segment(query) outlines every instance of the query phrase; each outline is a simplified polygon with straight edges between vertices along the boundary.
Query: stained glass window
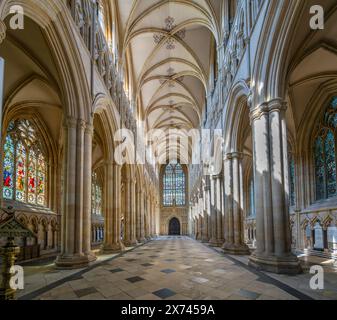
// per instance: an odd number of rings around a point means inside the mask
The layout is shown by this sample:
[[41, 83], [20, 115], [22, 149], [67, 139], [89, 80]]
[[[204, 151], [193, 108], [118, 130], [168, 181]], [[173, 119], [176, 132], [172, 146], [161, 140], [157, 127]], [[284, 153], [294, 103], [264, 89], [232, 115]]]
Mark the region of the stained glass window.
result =
[[4, 151], [4, 156], [3, 177], [3, 197], [7, 199], [12, 199], [13, 197], [13, 193], [14, 183], [13, 185], [14, 177], [14, 144], [12, 138], [8, 135], [5, 140]]
[[179, 163], [171, 163], [166, 166], [165, 171], [163, 177], [163, 206], [185, 206], [186, 191], [186, 187], [185, 174], [182, 167]]
[[34, 150], [31, 150], [29, 156], [28, 175], [28, 202], [31, 203], [35, 203], [36, 201], [36, 156]]
[[5, 199], [18, 201], [31, 204], [45, 206], [46, 202], [46, 169], [47, 165], [44, 157], [42, 153], [40, 143], [37, 137], [35, 128], [29, 120], [16, 120], [11, 122], [8, 127], [4, 147], [3, 172], [3, 196]]
[[337, 195], [336, 157], [336, 145], [337, 111], [337, 97], [334, 97], [325, 112], [323, 119], [320, 124], [320, 129], [314, 143], [315, 173], [315, 177], [316, 201], [333, 197]]
[[97, 176], [97, 174], [95, 171], [92, 175], [92, 214], [97, 215], [102, 215], [102, 185]]
[[38, 165], [37, 170], [37, 202], [39, 205], [43, 205], [45, 201], [46, 187], [46, 164], [45, 159], [42, 154], [40, 154], [37, 161]]

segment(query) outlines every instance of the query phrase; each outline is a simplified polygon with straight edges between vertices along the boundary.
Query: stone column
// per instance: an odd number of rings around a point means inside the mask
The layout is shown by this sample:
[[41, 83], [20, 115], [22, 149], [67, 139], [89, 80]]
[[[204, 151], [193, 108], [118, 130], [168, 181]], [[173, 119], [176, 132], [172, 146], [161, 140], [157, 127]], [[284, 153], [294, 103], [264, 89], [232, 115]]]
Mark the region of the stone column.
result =
[[203, 189], [203, 209], [202, 207], [203, 213], [203, 224], [202, 237], [201, 241], [205, 243], [208, 242], [209, 242], [209, 213], [210, 215], [209, 208], [209, 184], [208, 186], [206, 180]]
[[157, 218], [158, 218], [157, 214], [158, 204], [155, 198], [154, 197], [153, 210], [154, 210], [153, 213], [153, 234], [155, 238], [158, 236], [157, 227]]
[[151, 195], [150, 200], [150, 234], [151, 238], [154, 238], [154, 208], [153, 199]]
[[158, 200], [156, 200], [155, 209], [155, 214], [156, 224], [155, 231], [156, 237], [160, 236], [160, 205]]
[[152, 196], [151, 199], [151, 238], [154, 238], [154, 204]]
[[[84, 221], [83, 209], [84, 201], [84, 184], [83, 186], [84, 178], [84, 140], [85, 122], [82, 120], [78, 120], [77, 125], [77, 129], [76, 158], [76, 162], [75, 166], [76, 174], [75, 199], [75, 218], [77, 222]], [[78, 251], [81, 252], [83, 251], [83, 224], [78, 222], [75, 228], [75, 246]], [[89, 170], [91, 171], [91, 167]]]
[[219, 218], [221, 205], [218, 204], [221, 203], [218, 187], [219, 185], [218, 179], [220, 178], [217, 176], [213, 176], [209, 179], [211, 179], [211, 219], [212, 229], [211, 227], [212, 232], [210, 241], [210, 245], [215, 246], [222, 246], [223, 242], [224, 241], [218, 238], [219, 232], [219, 226], [221, 229], [221, 215], [219, 220]]
[[194, 205], [193, 209], [195, 222], [195, 239], [197, 240], [199, 238], [198, 219], [199, 221], [198, 210], [197, 202], [197, 198], [195, 195], [194, 201]]
[[145, 236], [145, 214], [144, 201], [145, 194], [143, 190], [139, 190], [140, 202], [140, 242], [144, 242], [146, 241]]
[[141, 242], [141, 198], [141, 192], [139, 187], [137, 183], [136, 194], [136, 238], [138, 242]]
[[211, 217], [210, 215], [211, 225], [211, 237], [209, 243], [212, 245], [217, 245], [216, 239], [217, 235], [217, 231], [216, 233], [217, 227], [216, 207], [215, 182], [215, 177], [211, 176], [210, 179], [210, 192], [211, 198], [210, 205], [210, 209]]
[[124, 201], [124, 228], [125, 232], [124, 239], [124, 245], [127, 246], [131, 246], [131, 205], [132, 207], [131, 200], [131, 181], [128, 177], [124, 182], [125, 188], [125, 195], [124, 199], [121, 200]]
[[195, 196], [193, 202], [193, 215], [195, 222], [195, 237], [197, 240], [199, 236], [198, 233], [198, 220], [199, 216], [198, 215], [197, 196]]
[[199, 191], [197, 195], [196, 202], [197, 200], [197, 209], [198, 227], [198, 240], [202, 241], [203, 225], [203, 204], [202, 193], [199, 189]]
[[145, 236], [146, 240], [151, 240], [150, 231], [150, 224], [149, 226], [150, 220], [149, 222], [150, 218], [149, 216], [150, 210], [150, 202], [149, 197], [145, 195], [145, 206], [146, 206], [144, 214], [145, 214], [145, 222], [144, 226], [145, 230]]
[[250, 254], [248, 246], [244, 243], [243, 224], [243, 215], [241, 187], [241, 176], [242, 172], [241, 167], [242, 155], [239, 153], [232, 153], [226, 155], [224, 166], [226, 180], [224, 186], [226, 198], [225, 203], [225, 242], [223, 246], [224, 253], [242, 255]]
[[133, 246], [137, 244], [137, 241], [135, 235], [135, 180], [129, 179], [125, 182], [126, 187], [125, 192], [126, 197], [125, 198], [125, 240], [124, 245], [127, 246]]
[[93, 127], [91, 123], [87, 123], [84, 133], [84, 155], [83, 178], [83, 252], [89, 256], [94, 256], [91, 250], [91, 243], [90, 239], [91, 229], [91, 214], [92, 180], [92, 147], [93, 131]]
[[137, 212], [136, 193], [136, 180], [134, 179], [131, 183], [131, 202], [132, 206], [131, 215], [131, 224], [132, 222], [131, 229], [131, 242], [133, 245], [137, 245], [136, 232], [136, 216]]
[[253, 136], [253, 147], [255, 200], [256, 212], [257, 236], [257, 248], [250, 258], [249, 264], [257, 268], [271, 272], [280, 273], [290, 273], [292, 274], [300, 272], [300, 263], [296, 256], [291, 253], [291, 241], [289, 215], [288, 211], [289, 203], [286, 192], [288, 180], [287, 141], [287, 137], [285, 117], [286, 104], [279, 99], [275, 99], [261, 105], [251, 110], [251, 117]]
[[225, 241], [224, 248], [234, 243], [234, 239], [233, 220], [233, 186], [232, 163], [232, 159], [231, 154], [227, 154], [224, 158], [224, 190], [225, 212], [225, 218], [224, 216], [225, 222]]
[[217, 221], [217, 240], [218, 246], [222, 246], [224, 242], [224, 233], [222, 227], [223, 225], [222, 218], [223, 213], [222, 209], [223, 197], [221, 185], [221, 177], [220, 175], [216, 177], [216, 201]]
[[103, 251], [107, 253], [114, 252], [118, 252], [124, 249], [124, 246], [121, 240], [121, 224], [120, 226], [121, 212], [121, 166], [117, 165], [112, 161], [108, 161], [105, 165], [105, 199], [104, 203], [105, 211], [105, 228], [104, 226], [105, 234], [103, 247]]
[[222, 182], [220, 186], [221, 190], [221, 201], [222, 223], [221, 229], [223, 242], [225, 242], [225, 227], [226, 229], [225, 220], [225, 199], [224, 182], [224, 176], [222, 179]]
[[208, 229], [208, 238], [210, 241], [212, 234], [212, 230], [211, 211], [211, 183], [210, 176], [208, 176], [207, 175], [205, 188], [206, 192], [206, 199], [207, 197], [206, 204], [207, 219]]
[[[61, 252], [55, 262], [58, 268], [78, 268], [86, 266], [95, 259], [90, 250], [90, 221], [88, 233], [87, 226], [85, 219], [87, 218], [87, 212], [84, 212], [84, 198], [88, 189], [84, 189], [84, 183], [87, 179], [86, 173], [84, 173], [84, 159], [88, 159], [85, 157], [84, 134], [86, 125], [84, 121], [72, 118], [68, 118], [64, 126], [64, 135], [65, 139], [64, 150], [64, 162], [63, 166], [64, 184], [63, 188], [61, 238]], [[87, 232], [83, 233], [85, 227]], [[89, 242], [89, 249], [86, 247]], [[91, 168], [87, 171], [91, 172]]]

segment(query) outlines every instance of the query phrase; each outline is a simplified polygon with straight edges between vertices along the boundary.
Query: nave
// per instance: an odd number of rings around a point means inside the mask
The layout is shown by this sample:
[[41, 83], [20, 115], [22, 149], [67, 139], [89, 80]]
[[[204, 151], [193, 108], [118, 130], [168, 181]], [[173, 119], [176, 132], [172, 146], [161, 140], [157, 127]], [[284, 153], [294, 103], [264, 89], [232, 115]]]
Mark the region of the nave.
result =
[[[337, 282], [337, 277], [333, 270], [325, 267], [326, 275], [325, 290], [315, 292], [309, 288], [310, 273], [290, 277], [265, 273], [254, 269], [248, 266], [248, 257], [241, 257], [224, 255], [221, 251], [184, 236], [163, 236], [119, 255], [107, 256], [90, 268], [86, 268], [79, 271], [55, 270], [50, 263], [39, 268], [26, 266], [25, 269], [29, 274], [27, 281], [28, 286], [20, 295], [19, 299], [56, 300], [284, 300], [337, 299], [337, 293], [334, 289]], [[318, 261], [303, 261], [301, 265], [305, 268]], [[38, 289], [36, 286], [38, 277], [42, 278]], [[42, 284], [50, 282], [47, 286]], [[34, 283], [35, 287], [28, 284]]]
[[[16, 264], [25, 268], [25, 290], [17, 292], [20, 298], [30, 298], [153, 298], [158, 290], [167, 289], [177, 298], [282, 298], [274, 292], [267, 295], [259, 289], [260, 281], [266, 274], [311, 297], [318, 298], [336, 298], [337, 240], [337, 31], [337, 0], [143, 0], [0, 0], [0, 106], [2, 111], [0, 146], [0, 232], [13, 216], [26, 233], [14, 238], [18, 251]], [[325, 271], [325, 290], [308, 290], [311, 265], [323, 266]], [[311, 8], [319, 3], [325, 14], [324, 29], [311, 30]], [[24, 29], [12, 29], [15, 9], [20, 8]], [[0, 248], [8, 245], [8, 232], [0, 233]], [[286, 290], [287, 298], [305, 298], [294, 291]], [[147, 281], [151, 282], [148, 291], [141, 287]], [[240, 283], [251, 273], [250, 283]], [[94, 281], [88, 283], [86, 277], [92, 273]], [[204, 279], [203, 283], [193, 282], [193, 277]], [[192, 267], [181, 271], [179, 264]], [[206, 259], [217, 260], [217, 267]], [[115, 275], [118, 281], [107, 284]], [[202, 134], [209, 134], [204, 144]], [[239, 281], [234, 285], [236, 270]], [[152, 282], [161, 286], [152, 289]], [[208, 285], [215, 281], [219, 287]], [[120, 272], [111, 273], [109, 267]]]

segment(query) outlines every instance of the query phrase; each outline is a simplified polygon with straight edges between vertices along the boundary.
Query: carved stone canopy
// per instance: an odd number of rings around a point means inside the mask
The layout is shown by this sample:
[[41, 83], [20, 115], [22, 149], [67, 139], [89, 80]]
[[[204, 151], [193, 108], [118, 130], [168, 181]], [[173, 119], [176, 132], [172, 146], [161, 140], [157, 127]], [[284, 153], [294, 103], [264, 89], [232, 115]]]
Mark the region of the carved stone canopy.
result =
[[7, 213], [8, 217], [1, 222], [0, 223], [0, 237], [14, 238], [15, 237], [36, 237], [36, 235], [30, 230], [24, 226], [21, 222], [17, 220], [15, 216], [15, 212], [8, 212], [4, 210]]

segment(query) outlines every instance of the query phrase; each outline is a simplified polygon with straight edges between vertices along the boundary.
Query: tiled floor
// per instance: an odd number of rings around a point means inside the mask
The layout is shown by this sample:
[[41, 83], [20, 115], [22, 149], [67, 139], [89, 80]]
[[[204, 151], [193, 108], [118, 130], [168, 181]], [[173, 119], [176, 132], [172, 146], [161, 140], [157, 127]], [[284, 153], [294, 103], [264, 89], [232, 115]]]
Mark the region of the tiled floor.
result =
[[230, 256], [225, 256], [206, 246], [187, 237], [161, 237], [109, 261], [104, 261], [88, 270], [84, 270], [72, 274], [55, 284], [51, 284], [27, 295], [21, 293], [21, 299], [53, 299], [64, 300], [72, 299], [91, 300], [95, 299], [124, 300], [158, 300], [162, 299], [171, 300], [269, 300], [278, 299], [287, 300], [316, 298], [337, 299], [337, 288], [334, 282], [327, 295], [312, 295], [302, 287], [294, 285], [299, 278], [304, 282], [311, 278], [297, 276], [293, 277], [273, 276], [250, 269], [245, 263], [245, 259], [238, 260]]

